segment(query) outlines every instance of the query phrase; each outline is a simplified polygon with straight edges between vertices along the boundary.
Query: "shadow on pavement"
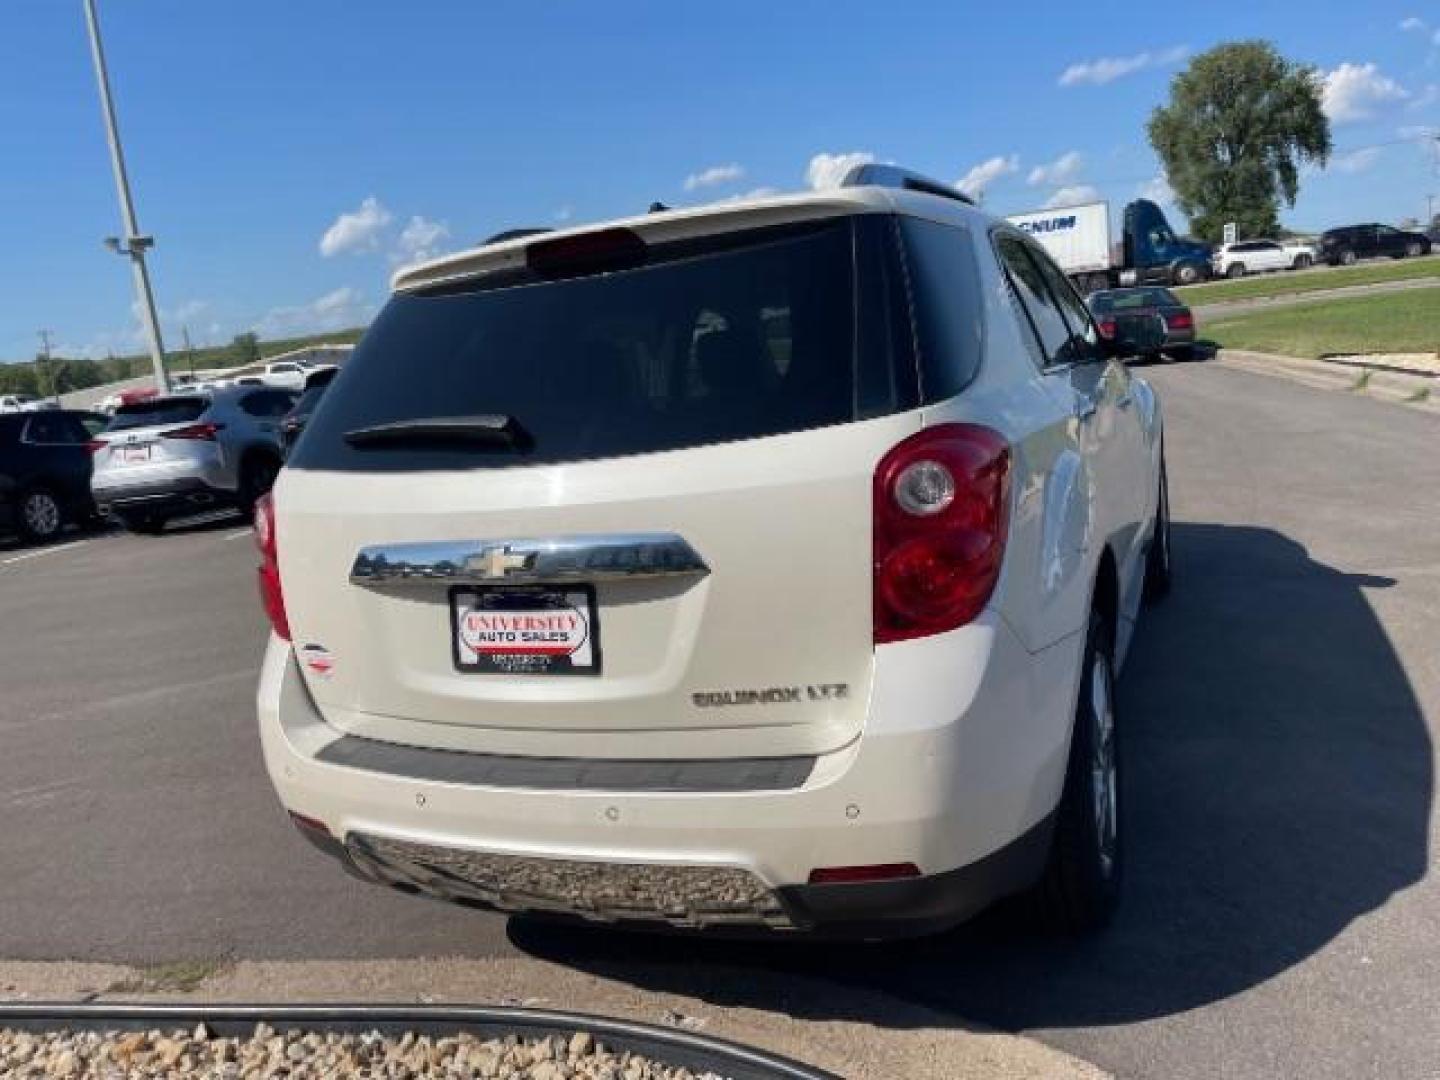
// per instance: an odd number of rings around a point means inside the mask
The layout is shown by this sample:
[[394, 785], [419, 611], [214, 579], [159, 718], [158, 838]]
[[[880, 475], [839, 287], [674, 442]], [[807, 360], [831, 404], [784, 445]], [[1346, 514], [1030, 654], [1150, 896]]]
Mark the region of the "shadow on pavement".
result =
[[[850, 994], [797, 993], [777, 976], [802, 974], [883, 992], [969, 1020], [1011, 1029], [1118, 1024], [1172, 1014], [1237, 994], [1303, 962], [1356, 919], [1425, 875], [1433, 783], [1431, 746], [1419, 703], [1363, 591], [1391, 586], [1389, 578], [1344, 574], [1311, 560], [1302, 546], [1270, 529], [1175, 523], [1173, 537], [1178, 579], [1170, 599], [1146, 613], [1121, 685], [1127, 778], [1128, 877], [1123, 908], [1110, 930], [1088, 942], [1036, 937], [1017, 905], [1004, 905], [943, 939], [874, 946], [648, 937], [511, 920], [511, 940], [526, 952], [653, 990], [691, 993], [709, 1001], [815, 1017], [844, 1015]], [[885, 1016], [843, 1016], [885, 1024]]]

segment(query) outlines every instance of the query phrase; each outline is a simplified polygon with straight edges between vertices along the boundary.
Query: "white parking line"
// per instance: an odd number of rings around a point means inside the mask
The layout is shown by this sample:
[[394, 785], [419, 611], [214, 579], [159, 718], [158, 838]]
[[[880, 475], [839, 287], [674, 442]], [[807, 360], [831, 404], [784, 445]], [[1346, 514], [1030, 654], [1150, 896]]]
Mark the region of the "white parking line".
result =
[[243, 537], [248, 537], [253, 535], [253, 531], [247, 528], [227, 535], [223, 539], [227, 541]]
[[89, 540], [79, 540], [50, 547], [45, 547], [0, 560], [0, 565], [8, 565], [43, 556], [53, 554], [87, 544]]

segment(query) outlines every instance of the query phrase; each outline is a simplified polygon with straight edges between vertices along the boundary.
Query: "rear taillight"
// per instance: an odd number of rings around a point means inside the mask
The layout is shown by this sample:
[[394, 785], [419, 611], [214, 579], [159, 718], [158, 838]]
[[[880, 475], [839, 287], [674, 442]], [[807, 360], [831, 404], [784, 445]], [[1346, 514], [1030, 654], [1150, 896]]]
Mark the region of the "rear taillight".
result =
[[1192, 315], [1188, 312], [1178, 312], [1166, 316], [1167, 327], [1172, 330], [1181, 329], [1192, 329], [1194, 324]]
[[87, 450], [91, 456], [95, 455], [108, 445], [106, 440], [98, 439], [90, 439], [85, 444]]
[[203, 422], [171, 430], [161, 433], [163, 438], [190, 440], [214, 441], [219, 431], [223, 430], [225, 424], [210, 422]]
[[841, 884], [860, 884], [899, 880], [921, 876], [918, 867], [912, 863], [892, 863], [841, 867], [819, 868], [811, 871], [807, 882], [812, 885]]
[[1106, 339], [1113, 339], [1116, 333], [1117, 327], [1117, 323], [1113, 320], [1103, 320], [1097, 323], [1097, 328], [1100, 335]]
[[254, 515], [254, 539], [261, 556], [258, 572], [258, 584], [263, 607], [276, 634], [288, 642], [291, 636], [278, 566], [278, 554], [273, 499], [269, 492], [256, 501]]
[[876, 468], [873, 484], [874, 546], [873, 585], [873, 632], [876, 645], [946, 632], [974, 620], [989, 600], [1000, 572], [1008, 524], [1009, 448], [1003, 437], [988, 428], [965, 424], [945, 424], [926, 429], [891, 448]]

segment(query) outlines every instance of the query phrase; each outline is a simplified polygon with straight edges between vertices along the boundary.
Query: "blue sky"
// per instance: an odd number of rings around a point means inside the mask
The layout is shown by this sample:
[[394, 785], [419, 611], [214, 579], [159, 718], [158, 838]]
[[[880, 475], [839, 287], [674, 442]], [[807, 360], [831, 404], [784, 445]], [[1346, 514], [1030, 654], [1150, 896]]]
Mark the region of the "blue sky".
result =
[[[1417, 136], [1440, 129], [1440, 3], [1215, 2], [1173, 18], [1132, 4], [1068, 4], [1042, 15], [1025, 4], [725, 3], [518, 3], [249, 0], [244, 4], [179, 0], [100, 0], [107, 50], [142, 228], [158, 237], [151, 264], [169, 345], [184, 322], [197, 342], [223, 341], [250, 327], [267, 336], [352, 325], [374, 312], [397, 260], [458, 247], [505, 227], [600, 219], [636, 211], [655, 199], [677, 204], [825, 181], [853, 153], [898, 162], [983, 191], [986, 207], [1004, 213], [1098, 192], [1115, 203], [1165, 190], [1142, 126], [1187, 56], [1225, 39], [1261, 37], [1326, 73], [1337, 155], [1329, 170], [1305, 178], [1299, 203], [1281, 217], [1298, 228], [1423, 214], [1427, 191], [1440, 195], [1440, 165]], [[140, 346], [129, 270], [98, 241], [121, 230], [79, 0], [7, 0], [0, 12], [0, 201], [9, 251], [0, 296], [0, 359], [31, 357], [43, 326], [67, 353], [131, 352]]]

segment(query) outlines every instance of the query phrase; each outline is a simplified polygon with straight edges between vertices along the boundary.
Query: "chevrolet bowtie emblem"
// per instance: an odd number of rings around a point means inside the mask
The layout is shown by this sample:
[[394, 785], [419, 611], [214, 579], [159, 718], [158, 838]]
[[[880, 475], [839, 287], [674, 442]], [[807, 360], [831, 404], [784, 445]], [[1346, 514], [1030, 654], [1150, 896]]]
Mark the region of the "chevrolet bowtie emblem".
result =
[[507, 547], [492, 547], [480, 554], [470, 556], [465, 563], [466, 569], [476, 573], [486, 578], [503, 578], [512, 570], [526, 569], [533, 556], [522, 554], [511, 553]]

